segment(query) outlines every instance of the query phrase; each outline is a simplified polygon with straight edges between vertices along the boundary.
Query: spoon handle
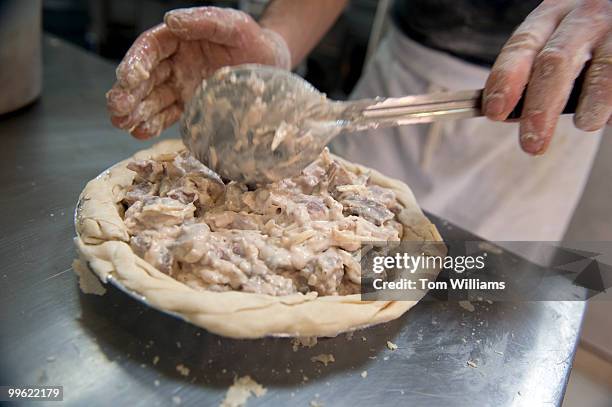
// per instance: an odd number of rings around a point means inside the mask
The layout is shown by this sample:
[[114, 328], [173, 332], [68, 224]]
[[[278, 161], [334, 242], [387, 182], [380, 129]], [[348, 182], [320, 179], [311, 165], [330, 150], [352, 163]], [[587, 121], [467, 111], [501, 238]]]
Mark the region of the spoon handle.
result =
[[[483, 89], [471, 90], [444, 92], [394, 98], [383, 98], [358, 100], [354, 102], [343, 102], [344, 109], [341, 114], [342, 118], [338, 123], [345, 131], [356, 131], [376, 128], [397, 126], [409, 124], [426, 123], [441, 120], [451, 120], [482, 116], [481, 107]], [[590, 64], [587, 63], [575, 81], [562, 114], [575, 113], [583, 86], [584, 79]], [[509, 116], [508, 120], [520, 118], [525, 97], [524, 93], [516, 106]]]
[[416, 95], [397, 98], [383, 98], [358, 100], [354, 102], [343, 102], [344, 108], [338, 123], [345, 131], [357, 131], [376, 128], [399, 126], [408, 124], [427, 123], [440, 120], [447, 120], [481, 116], [481, 108], [482, 89], [448, 92], [439, 92], [422, 95]]

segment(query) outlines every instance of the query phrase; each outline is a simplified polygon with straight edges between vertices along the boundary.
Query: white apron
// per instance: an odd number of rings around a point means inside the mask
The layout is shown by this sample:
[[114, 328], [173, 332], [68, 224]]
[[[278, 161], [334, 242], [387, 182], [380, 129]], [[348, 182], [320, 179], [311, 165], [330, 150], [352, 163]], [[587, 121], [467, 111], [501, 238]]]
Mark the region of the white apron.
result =
[[[377, 169], [387, 175], [403, 180], [410, 186], [424, 209], [486, 239], [496, 241], [558, 241], [562, 238], [586, 183], [602, 134], [578, 131], [573, 125], [571, 116], [563, 116], [549, 149], [543, 156], [532, 157], [520, 150], [518, 139], [518, 124], [492, 122], [485, 118], [476, 118], [430, 124], [414, 125], [339, 136], [331, 145], [332, 150], [348, 159]], [[454, 90], [483, 88], [488, 74], [488, 69], [468, 63], [447, 54], [421, 46], [392, 28], [365, 72], [352, 95], [353, 99], [380, 96], [395, 97], [446, 89]]]

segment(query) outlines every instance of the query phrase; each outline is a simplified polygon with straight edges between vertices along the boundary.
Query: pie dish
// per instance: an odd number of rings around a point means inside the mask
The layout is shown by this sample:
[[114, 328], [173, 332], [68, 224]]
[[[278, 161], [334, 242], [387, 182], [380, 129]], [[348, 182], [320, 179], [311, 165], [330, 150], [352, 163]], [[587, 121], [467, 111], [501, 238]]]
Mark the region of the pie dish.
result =
[[[326, 151], [298, 177], [250, 190], [244, 185], [224, 182], [186, 152], [181, 140], [166, 140], [123, 161], [89, 182], [81, 194], [75, 215], [77, 258], [73, 267], [82, 281], [92, 281], [91, 272], [104, 283], [111, 282], [153, 307], [175, 315], [217, 334], [237, 338], [256, 338], [266, 336], [330, 336], [395, 319], [415, 305], [418, 301], [361, 301], [359, 291], [359, 257], [361, 244], [404, 240], [428, 242], [442, 242], [438, 231], [422, 212], [408, 186], [375, 171], [346, 161]], [[434, 278], [440, 270], [428, 270], [430, 278]]]

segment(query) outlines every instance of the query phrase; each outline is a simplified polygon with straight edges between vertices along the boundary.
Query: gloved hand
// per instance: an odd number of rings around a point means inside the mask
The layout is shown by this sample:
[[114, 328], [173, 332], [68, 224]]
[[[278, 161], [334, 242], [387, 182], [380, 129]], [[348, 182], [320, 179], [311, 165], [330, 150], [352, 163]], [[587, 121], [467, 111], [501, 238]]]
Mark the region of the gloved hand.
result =
[[117, 127], [127, 130], [136, 138], [145, 139], [156, 135], [179, 119], [185, 104], [191, 97], [201, 81], [223, 66], [247, 63], [258, 63], [290, 69], [291, 56], [285, 41], [279, 34], [261, 27], [248, 15], [239, 10], [211, 7], [170, 10], [165, 16], [163, 23], [141, 34], [128, 51], [116, 71], [117, 81], [106, 96], [112, 123]]
[[522, 23], [504, 46], [493, 67], [486, 84], [484, 95], [484, 113], [492, 120], [505, 120], [515, 106], [528, 82], [526, 97], [520, 121], [520, 143], [523, 150], [534, 155], [544, 153], [548, 147], [560, 114], [566, 103], [574, 81], [588, 59], [592, 58], [591, 66], [587, 72], [574, 122], [579, 129], [593, 131], [600, 129], [611, 122], [612, 105], [612, 4], [609, 0], [544, 0]]

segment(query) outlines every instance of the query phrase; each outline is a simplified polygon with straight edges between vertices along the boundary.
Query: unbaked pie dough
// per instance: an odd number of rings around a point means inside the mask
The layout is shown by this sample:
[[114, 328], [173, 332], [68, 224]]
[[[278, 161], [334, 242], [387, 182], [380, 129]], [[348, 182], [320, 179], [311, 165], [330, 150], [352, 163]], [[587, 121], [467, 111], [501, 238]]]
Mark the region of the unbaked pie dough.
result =
[[326, 151], [299, 176], [252, 190], [235, 182], [224, 183], [218, 176], [187, 153], [181, 141], [170, 139], [138, 153], [89, 182], [81, 195], [76, 219], [78, 259], [74, 268], [83, 280], [90, 269], [105, 284], [110, 277], [129, 290], [143, 297], [154, 307], [180, 315], [185, 319], [214, 333], [237, 338], [254, 338], [269, 335], [300, 336], [334, 336], [339, 333], [395, 319], [415, 305], [417, 301], [361, 301], [359, 294], [360, 272], [359, 256], [362, 244], [402, 240], [440, 242], [441, 238], [436, 229], [422, 213], [408, 187], [375, 171], [348, 162]]

